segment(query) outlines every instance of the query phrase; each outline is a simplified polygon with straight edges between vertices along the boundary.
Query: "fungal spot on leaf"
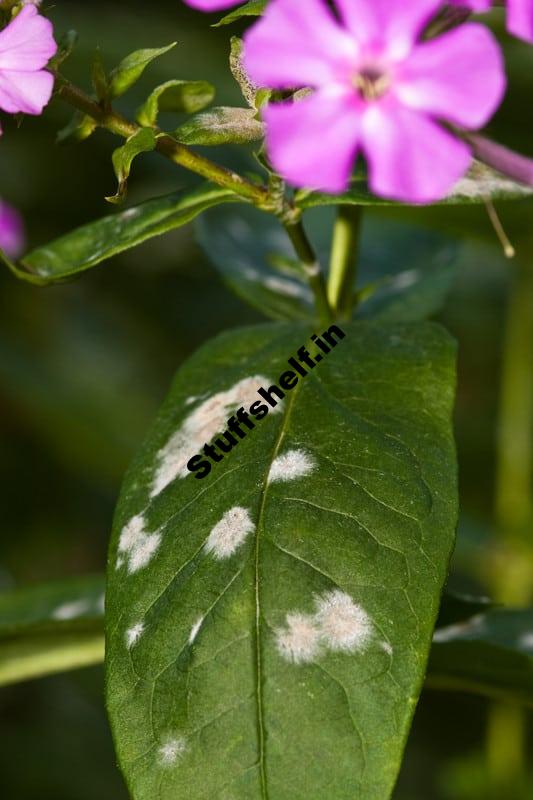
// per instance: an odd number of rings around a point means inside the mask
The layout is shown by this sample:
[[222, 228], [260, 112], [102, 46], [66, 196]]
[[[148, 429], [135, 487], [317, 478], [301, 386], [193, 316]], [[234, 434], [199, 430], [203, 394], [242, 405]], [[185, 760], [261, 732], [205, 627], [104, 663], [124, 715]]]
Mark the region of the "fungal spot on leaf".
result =
[[215, 526], [212, 530], [207, 540], [205, 547], [206, 552], [211, 553], [218, 559], [224, 559], [232, 556], [249, 535], [255, 531], [255, 525], [250, 516], [249, 510], [241, 507], [236, 506], [225, 513], [222, 518]]
[[195, 640], [197, 636], [203, 622], [203, 617], [200, 617], [194, 624], [191, 629], [189, 637], [189, 644], [192, 644]]
[[52, 619], [63, 621], [73, 619], [85, 613], [89, 610], [89, 601], [82, 599], [79, 600], [65, 603], [57, 607], [52, 613]]
[[157, 532], [150, 533], [145, 530], [145, 520], [143, 515], [139, 514], [130, 519], [123, 529], [120, 535], [118, 549], [121, 554], [117, 560], [117, 569], [127, 560], [128, 571], [130, 574], [138, 571], [148, 564], [159, 547], [161, 540], [161, 534]]
[[182, 737], [176, 737], [174, 738], [170, 738], [159, 747], [158, 752], [160, 763], [164, 766], [171, 766], [186, 752], [187, 748], [186, 740]]
[[276, 631], [276, 641], [278, 650], [285, 659], [297, 664], [311, 662], [318, 655], [321, 636], [313, 616], [299, 613], [288, 613], [286, 619], [286, 628]]
[[269, 473], [268, 482], [270, 483], [274, 482], [289, 481], [308, 475], [315, 469], [316, 464], [313, 458], [303, 450], [299, 449], [286, 451], [286, 453], [277, 457], [273, 462]]
[[315, 598], [316, 613], [312, 615], [295, 612], [288, 613], [286, 619], [286, 628], [276, 631], [276, 642], [278, 650], [285, 659], [297, 663], [307, 663], [315, 660], [325, 651], [357, 652], [366, 649], [374, 630], [369, 617], [362, 607], [356, 604], [349, 595], [339, 590], [333, 590]]
[[[216, 434], [224, 431], [227, 425], [228, 416], [241, 406], [248, 407], [258, 398], [257, 391], [263, 385], [269, 385], [268, 379], [263, 376], [253, 376], [240, 381], [227, 391], [217, 393], [203, 402], [189, 415], [163, 448], [157, 454], [157, 465], [150, 496], [155, 497], [176, 478], [185, 478], [190, 474], [186, 464], [193, 454], [211, 441]], [[278, 413], [283, 407], [281, 401], [270, 413]]]
[[315, 618], [320, 627], [322, 636], [327, 646], [332, 650], [352, 652], [365, 649], [373, 633], [373, 627], [369, 617], [362, 607], [356, 604], [349, 595], [339, 590], [333, 590], [316, 599], [317, 613]]
[[128, 649], [130, 649], [137, 643], [141, 636], [144, 631], [144, 625], [141, 621], [127, 630], [125, 636]]

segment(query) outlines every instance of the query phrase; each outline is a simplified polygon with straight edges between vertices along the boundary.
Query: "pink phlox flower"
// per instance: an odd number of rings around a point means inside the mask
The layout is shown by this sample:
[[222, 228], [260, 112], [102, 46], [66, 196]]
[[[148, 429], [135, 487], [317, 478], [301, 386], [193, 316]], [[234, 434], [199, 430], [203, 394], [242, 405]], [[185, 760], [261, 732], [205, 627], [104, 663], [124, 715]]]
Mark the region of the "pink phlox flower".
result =
[[44, 69], [49, 60], [58, 51], [53, 36], [53, 29], [51, 23], [39, 14], [35, 5], [25, 5], [18, 15], [0, 32], [0, 109], [11, 114], [20, 112], [35, 115], [41, 114], [45, 105], [49, 102], [52, 93], [54, 81], [52, 74]]
[[[533, 0], [507, 0], [507, 26], [510, 33], [533, 44]], [[448, 0], [451, 4], [468, 8], [477, 13], [487, 12], [492, 7], [492, 0]]]
[[447, 195], [471, 164], [471, 149], [441, 123], [477, 130], [489, 120], [503, 98], [506, 82], [502, 56], [496, 40], [485, 26], [471, 22], [427, 42], [419, 38], [443, 3], [437, 0], [334, 0], [337, 17], [323, 0], [271, 0], [262, 19], [251, 28], [245, 38], [245, 66], [256, 85], [283, 90], [311, 86], [313, 93], [301, 100], [269, 104], [264, 111], [268, 153], [275, 168], [291, 183], [332, 193], [346, 190], [358, 155], [366, 157], [370, 187], [375, 194], [413, 203], [433, 202]]
[[25, 243], [25, 234], [23, 221], [21, 216], [17, 210], [0, 199], [0, 247], [10, 258], [16, 258], [20, 256], [24, 249]]
[[202, 11], [207, 12], [223, 10], [238, 5], [243, 4], [244, 0], [183, 0], [188, 5]]

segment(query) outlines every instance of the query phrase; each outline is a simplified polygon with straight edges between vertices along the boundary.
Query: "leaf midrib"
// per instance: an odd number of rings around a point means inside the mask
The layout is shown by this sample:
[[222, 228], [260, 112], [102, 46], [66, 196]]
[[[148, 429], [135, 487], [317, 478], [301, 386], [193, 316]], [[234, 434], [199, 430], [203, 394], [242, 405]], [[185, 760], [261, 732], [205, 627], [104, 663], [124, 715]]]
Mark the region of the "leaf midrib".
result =
[[280, 427], [265, 474], [261, 491], [261, 501], [258, 514], [255, 550], [255, 600], [256, 622], [255, 630], [256, 642], [256, 678], [257, 684], [256, 688], [259, 746], [259, 762], [261, 781], [261, 792], [263, 800], [268, 800], [268, 791], [265, 767], [265, 740], [261, 662], [261, 614], [259, 580], [260, 548], [260, 537], [269, 484], [268, 480], [272, 465], [278, 454], [285, 436], [295, 399], [300, 390], [301, 382], [292, 390], [286, 402], [286, 407]]

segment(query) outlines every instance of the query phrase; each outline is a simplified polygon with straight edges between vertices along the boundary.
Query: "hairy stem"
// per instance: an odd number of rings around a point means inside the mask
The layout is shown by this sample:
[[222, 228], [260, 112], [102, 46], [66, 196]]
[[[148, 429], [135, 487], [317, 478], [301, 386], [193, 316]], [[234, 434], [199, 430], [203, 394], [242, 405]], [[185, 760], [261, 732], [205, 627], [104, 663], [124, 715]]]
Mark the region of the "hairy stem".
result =
[[331, 309], [328, 299], [324, 277], [318, 260], [301, 221], [300, 220], [293, 222], [287, 222], [283, 223], [298, 257], [301, 262], [313, 293], [320, 322], [327, 324], [334, 318]]
[[335, 315], [346, 320], [350, 318], [354, 302], [358, 247], [362, 217], [362, 206], [340, 206], [334, 228], [328, 287], [328, 300]]

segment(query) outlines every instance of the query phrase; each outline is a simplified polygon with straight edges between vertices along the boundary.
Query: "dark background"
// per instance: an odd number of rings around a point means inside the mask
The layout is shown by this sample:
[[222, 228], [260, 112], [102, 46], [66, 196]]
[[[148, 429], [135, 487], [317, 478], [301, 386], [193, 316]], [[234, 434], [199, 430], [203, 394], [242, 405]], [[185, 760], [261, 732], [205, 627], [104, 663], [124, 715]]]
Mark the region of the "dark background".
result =
[[[195, 243], [191, 225], [120, 256], [64, 286], [40, 289], [17, 282], [8, 272], [0, 272], [0, 467], [1, 497], [0, 590], [103, 569], [113, 509], [124, 469], [143, 436], [178, 366], [196, 347], [221, 330], [262, 319], [228, 291]], [[450, 582], [457, 589], [487, 592], [479, 567], [482, 552], [492, 544], [496, 427], [505, 305], [514, 271], [533, 260], [532, 203], [523, 201], [499, 206], [500, 215], [520, 255], [514, 265], [505, 260], [483, 209], [404, 210], [387, 213], [444, 230], [460, 242], [460, 274], [441, 319], [460, 342], [460, 372], [457, 429], [461, 470], [462, 514], [460, 541]], [[116, 767], [102, 700], [103, 670], [94, 668], [0, 690], [0, 784], [8, 800], [116, 800], [127, 796]], [[57, 35], [73, 27], [80, 33], [79, 43], [63, 72], [88, 90], [90, 61], [97, 44], [108, 68], [137, 47], [161, 47], [176, 38], [176, 50], [153, 63], [134, 90], [118, 106], [130, 116], [153, 86], [171, 78], [205, 78], [217, 85], [217, 104], [240, 102], [227, 68], [228, 30], [210, 28], [206, 17], [186, 9], [179, 0], [59, 2], [50, 11]], [[69, 120], [69, 110], [56, 99], [41, 119], [25, 119], [20, 130], [6, 118], [0, 148], [0, 197], [22, 210], [31, 247], [111, 211], [103, 198], [115, 189], [110, 157], [115, 141], [103, 131], [81, 145], [55, 146], [55, 133]], [[487, 704], [482, 698], [426, 692], [420, 703], [396, 800], [476, 800], [487, 797], [483, 749]], [[530, 112], [533, 89], [532, 50], [504, 35], [512, 87], [490, 131], [504, 143], [533, 155]], [[185, 187], [195, 179], [153, 154], [135, 162], [128, 203]]]

